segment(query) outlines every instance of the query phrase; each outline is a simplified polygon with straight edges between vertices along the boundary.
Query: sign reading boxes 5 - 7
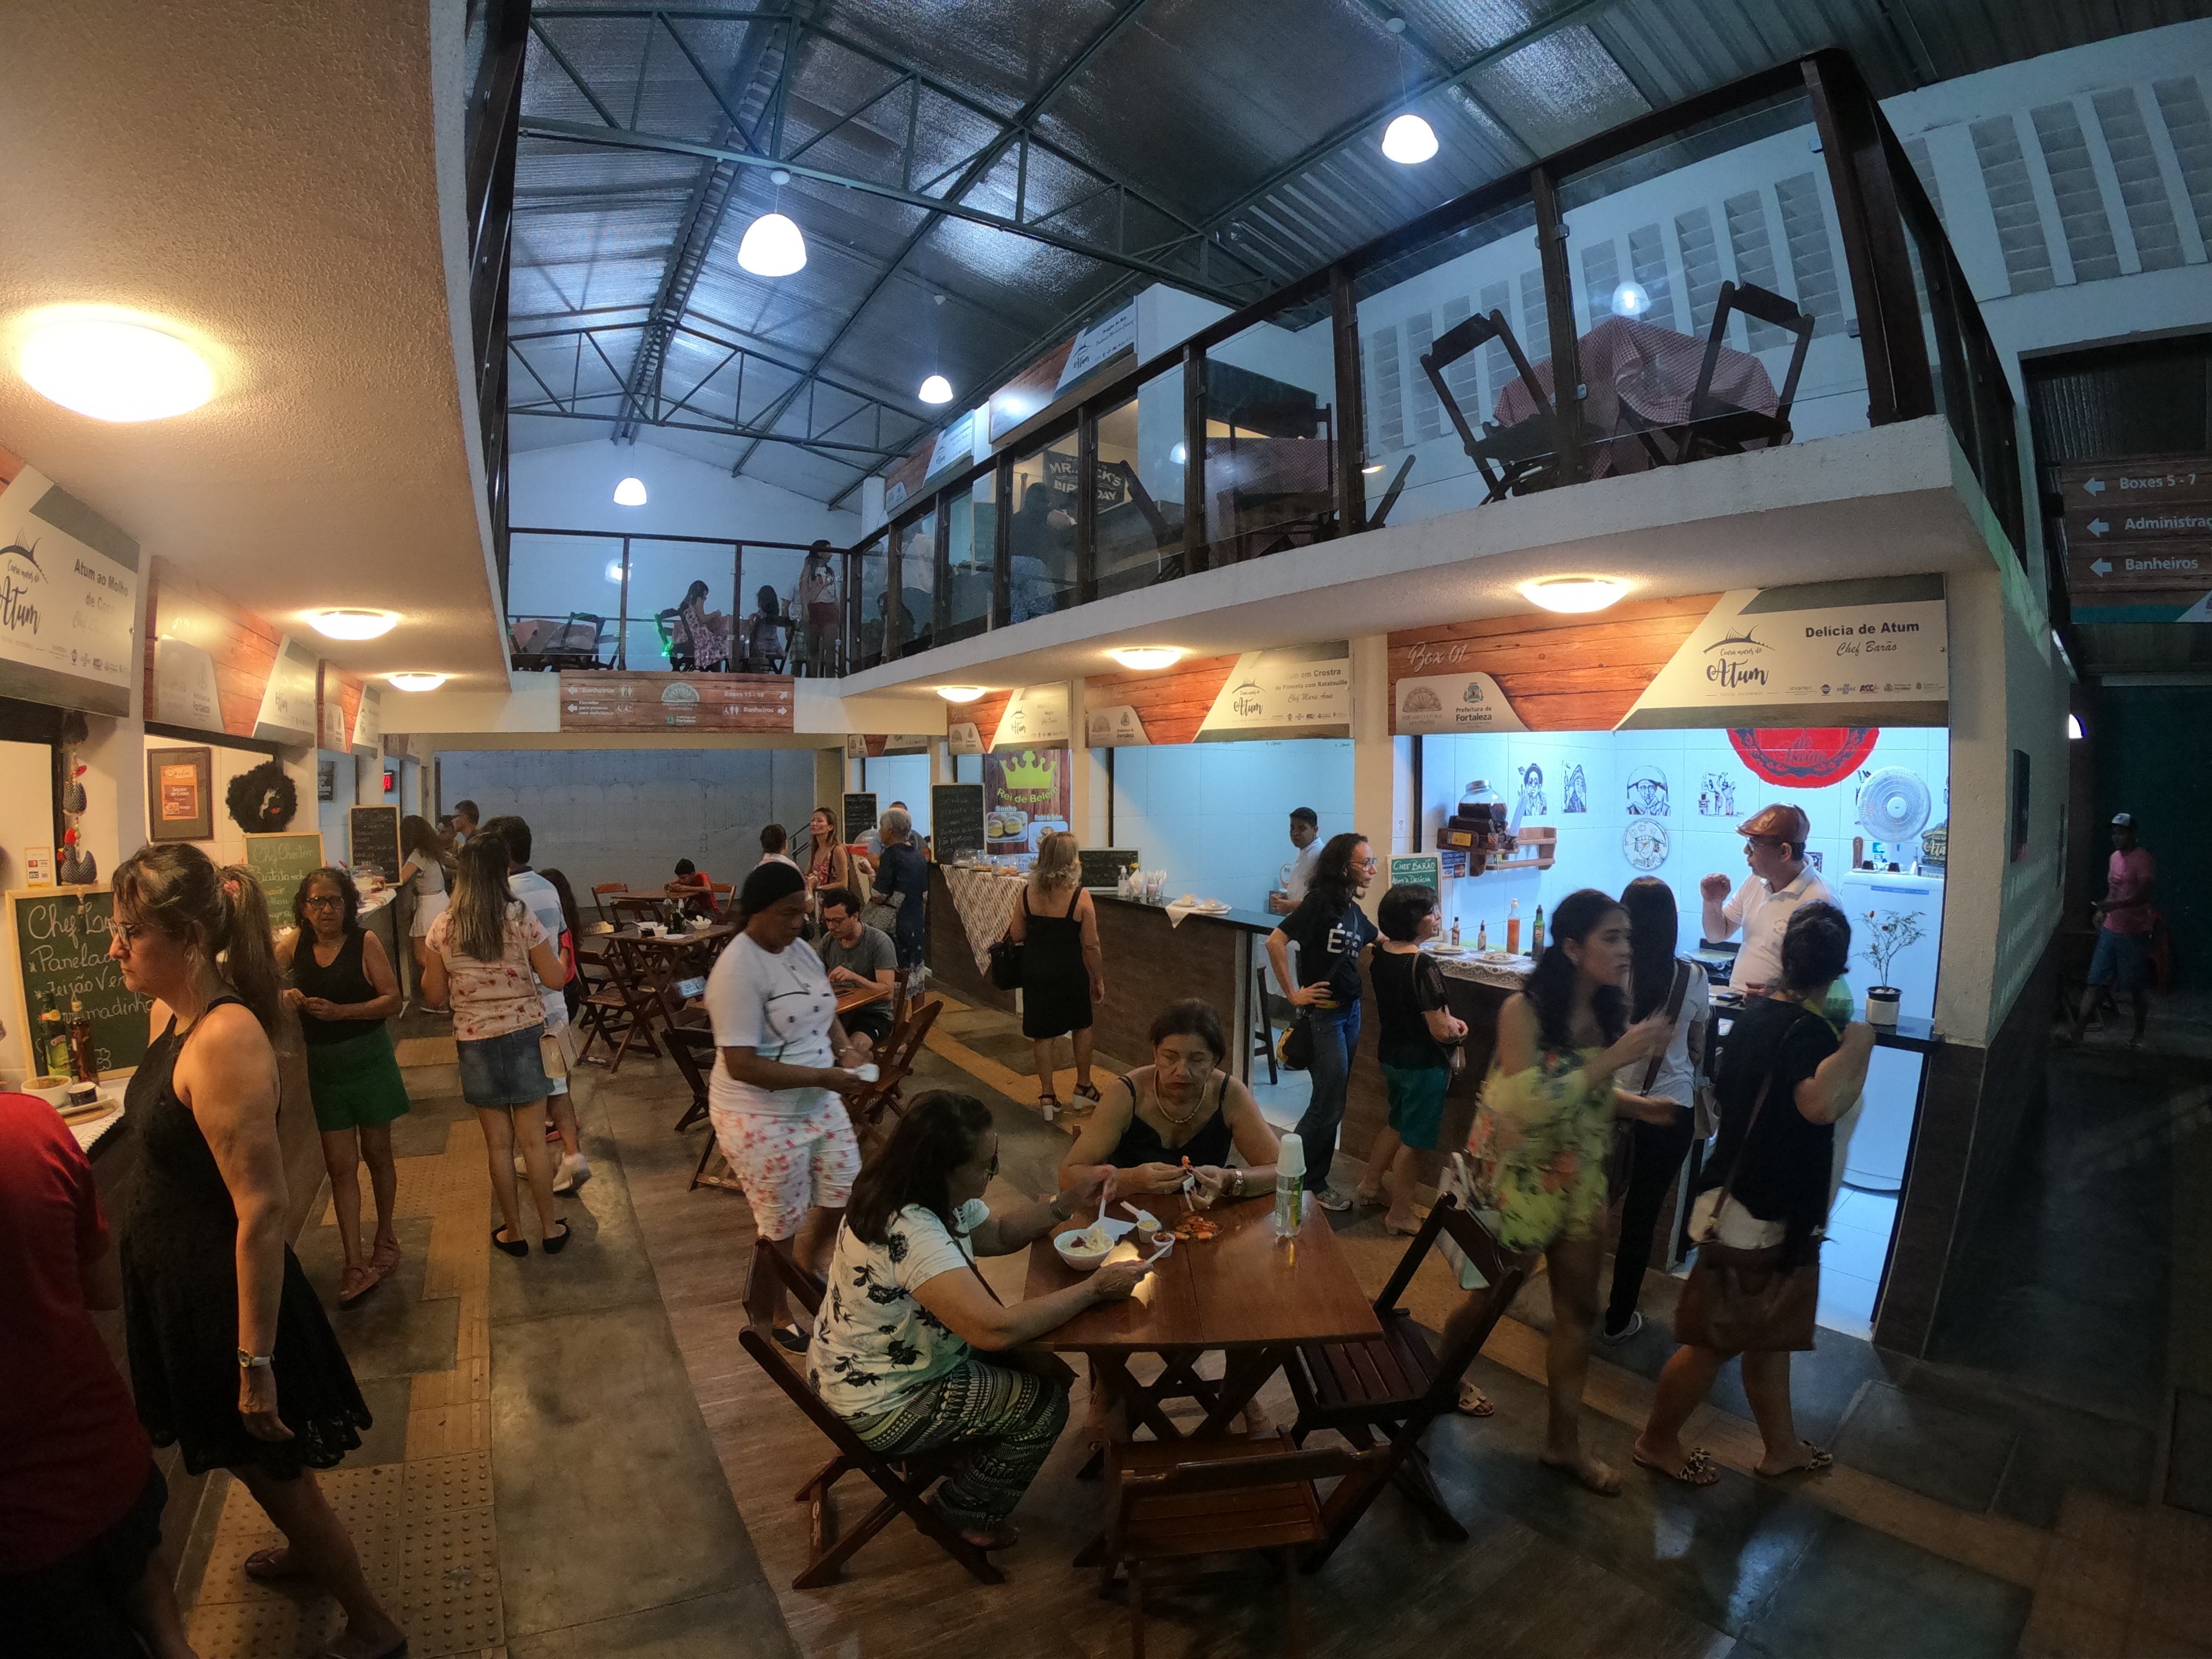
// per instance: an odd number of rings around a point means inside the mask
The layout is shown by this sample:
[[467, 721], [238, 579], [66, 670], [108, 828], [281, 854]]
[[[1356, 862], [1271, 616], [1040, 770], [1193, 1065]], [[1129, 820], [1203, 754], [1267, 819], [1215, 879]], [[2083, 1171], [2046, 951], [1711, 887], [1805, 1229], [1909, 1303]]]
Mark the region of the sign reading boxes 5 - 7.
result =
[[2212, 592], [2212, 456], [2134, 458], [2068, 465], [2061, 469], [2069, 592], [2076, 604], [2090, 606], [2136, 601], [2184, 605]]

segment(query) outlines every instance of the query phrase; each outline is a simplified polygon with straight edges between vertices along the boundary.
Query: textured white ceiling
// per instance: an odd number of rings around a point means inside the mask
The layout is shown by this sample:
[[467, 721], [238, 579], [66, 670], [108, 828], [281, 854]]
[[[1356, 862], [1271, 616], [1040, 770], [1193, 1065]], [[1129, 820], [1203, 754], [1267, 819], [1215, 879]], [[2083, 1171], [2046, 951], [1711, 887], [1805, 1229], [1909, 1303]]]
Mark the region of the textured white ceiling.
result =
[[[9, 8], [0, 58], [0, 441], [137, 539], [277, 625], [307, 634], [301, 613], [325, 605], [376, 605], [401, 612], [404, 625], [380, 641], [316, 641], [325, 656], [356, 672], [428, 666], [504, 688], [507, 678], [471, 464], [441, 234], [434, 112], [448, 119], [447, 173], [459, 191], [460, 0], [196, 0], [188, 4], [73, 0]], [[113, 426], [61, 410], [21, 382], [7, 331], [40, 307], [90, 301], [166, 316], [212, 342], [232, 365], [232, 382], [202, 410], [164, 422]]]

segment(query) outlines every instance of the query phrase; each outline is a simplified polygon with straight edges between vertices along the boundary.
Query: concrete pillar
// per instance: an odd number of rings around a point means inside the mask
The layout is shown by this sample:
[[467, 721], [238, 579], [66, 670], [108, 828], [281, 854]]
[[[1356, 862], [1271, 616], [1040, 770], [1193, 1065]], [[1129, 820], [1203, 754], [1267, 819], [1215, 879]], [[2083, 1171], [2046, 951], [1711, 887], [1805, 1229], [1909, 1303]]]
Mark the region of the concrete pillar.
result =
[[[1409, 779], [1401, 779], [1407, 766], [1390, 733], [1386, 635], [1354, 638], [1350, 642], [1352, 690], [1353, 784], [1353, 827], [1368, 837], [1376, 862], [1386, 872], [1388, 855], [1406, 843], [1413, 805]], [[1372, 917], [1388, 884], [1380, 873], [1363, 899], [1363, 908]]]

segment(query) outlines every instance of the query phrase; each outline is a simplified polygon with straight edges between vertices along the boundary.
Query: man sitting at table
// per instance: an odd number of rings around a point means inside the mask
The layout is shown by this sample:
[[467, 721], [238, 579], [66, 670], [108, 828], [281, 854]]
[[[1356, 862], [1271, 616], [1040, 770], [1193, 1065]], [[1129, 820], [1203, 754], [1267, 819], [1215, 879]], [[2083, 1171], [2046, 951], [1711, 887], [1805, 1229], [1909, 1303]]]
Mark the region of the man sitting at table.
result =
[[[840, 994], [873, 984], [889, 988], [894, 986], [897, 963], [896, 945], [888, 934], [860, 921], [861, 902], [849, 888], [832, 887], [821, 893], [823, 934], [813, 943], [833, 988]], [[872, 1054], [889, 1034], [893, 1023], [893, 1009], [888, 999], [854, 1008], [842, 1018], [848, 1036]]]
[[684, 915], [712, 918], [716, 914], [711, 877], [706, 872], [698, 870], [693, 861], [687, 858], [677, 861], [672, 877], [664, 888], [671, 897], [683, 900]]

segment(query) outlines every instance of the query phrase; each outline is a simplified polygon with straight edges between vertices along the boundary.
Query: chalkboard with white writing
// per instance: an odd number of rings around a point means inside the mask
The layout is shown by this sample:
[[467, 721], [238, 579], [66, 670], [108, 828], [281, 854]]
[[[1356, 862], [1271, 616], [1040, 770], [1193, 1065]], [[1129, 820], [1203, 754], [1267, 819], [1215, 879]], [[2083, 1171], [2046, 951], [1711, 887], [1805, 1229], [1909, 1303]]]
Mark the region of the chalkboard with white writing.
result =
[[878, 823], [878, 795], [873, 792], [846, 793], [843, 796], [843, 839], [848, 843], [860, 842]]
[[398, 845], [399, 814], [397, 807], [374, 805], [353, 806], [349, 812], [349, 866], [357, 879], [374, 871], [388, 883], [395, 881], [402, 861]]
[[92, 1022], [96, 1062], [103, 1073], [136, 1067], [149, 1043], [149, 1000], [125, 988], [119, 963], [106, 956], [111, 941], [112, 892], [105, 887], [64, 887], [9, 892], [9, 935], [17, 953], [15, 987], [20, 996], [15, 1030], [33, 1031], [46, 992], [54, 993], [65, 1018], [73, 996], [81, 1000]]
[[1140, 858], [1138, 849], [1119, 848], [1083, 848], [1078, 854], [1082, 884], [1086, 889], [1105, 890], [1116, 889], [1122, 875], [1139, 866]]
[[932, 787], [932, 847], [938, 863], [951, 863], [968, 854], [982, 852], [986, 844], [983, 786], [980, 783], [939, 783]]

